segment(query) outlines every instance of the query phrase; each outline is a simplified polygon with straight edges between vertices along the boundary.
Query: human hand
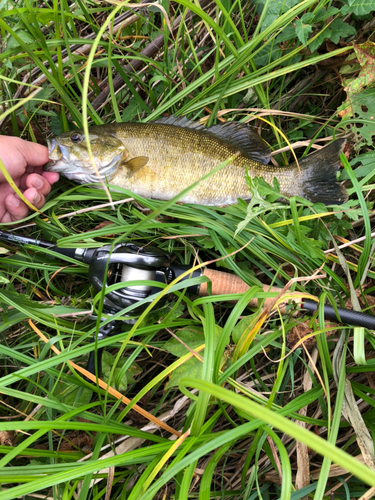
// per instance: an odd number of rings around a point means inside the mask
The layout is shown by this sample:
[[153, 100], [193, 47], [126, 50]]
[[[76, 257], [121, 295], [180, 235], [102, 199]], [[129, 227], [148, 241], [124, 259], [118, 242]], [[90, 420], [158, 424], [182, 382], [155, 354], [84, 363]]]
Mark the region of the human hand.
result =
[[[59, 179], [59, 174], [52, 172], [44, 172], [41, 167], [48, 162], [48, 150], [45, 146], [23, 140], [17, 137], [4, 136], [0, 136], [0, 158], [15, 183], [28, 201], [34, 206], [39, 209], [45, 204], [45, 197], [51, 190], [51, 185]], [[0, 223], [15, 222], [27, 216], [29, 212], [28, 206], [17, 196], [0, 171]]]

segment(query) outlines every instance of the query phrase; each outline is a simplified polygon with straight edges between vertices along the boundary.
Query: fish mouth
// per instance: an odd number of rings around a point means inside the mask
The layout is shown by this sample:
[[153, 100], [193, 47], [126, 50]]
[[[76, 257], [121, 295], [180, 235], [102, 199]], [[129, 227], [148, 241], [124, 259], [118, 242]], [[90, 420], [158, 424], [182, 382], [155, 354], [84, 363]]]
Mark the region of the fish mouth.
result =
[[[57, 145], [55, 139], [52, 139], [48, 144], [49, 151], [52, 151], [50, 161], [43, 167], [46, 171], [62, 173], [66, 177], [82, 184], [91, 183], [97, 183], [103, 180], [111, 180], [117, 171], [119, 166], [123, 159], [123, 152], [118, 154], [106, 165], [97, 167], [100, 176], [99, 178], [93, 166], [85, 166], [81, 164], [76, 160], [73, 161], [69, 159], [69, 149], [61, 145]], [[58, 149], [60, 154], [54, 154], [56, 150]]]
[[48, 152], [49, 156], [55, 148], [56, 144], [56, 139], [52, 138], [53, 139], [47, 139]]
[[53, 161], [59, 160], [65, 156], [66, 158], [67, 150], [65, 147], [57, 143], [56, 139], [52, 138], [53, 139], [47, 139], [48, 151], [49, 159]]

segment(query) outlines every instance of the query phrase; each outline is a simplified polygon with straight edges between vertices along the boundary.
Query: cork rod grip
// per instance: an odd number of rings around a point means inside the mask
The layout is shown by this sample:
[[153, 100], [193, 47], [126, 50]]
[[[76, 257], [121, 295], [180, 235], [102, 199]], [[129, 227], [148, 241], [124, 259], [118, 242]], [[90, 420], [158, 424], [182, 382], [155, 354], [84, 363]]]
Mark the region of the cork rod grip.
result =
[[[212, 283], [212, 295], [217, 295], [239, 293], [245, 293], [250, 287], [242, 279], [235, 275], [206, 268], [203, 273]], [[208, 296], [207, 283], [202, 283], [200, 287], [199, 296]], [[281, 289], [276, 287], [271, 287], [268, 285], [264, 285], [263, 288], [264, 291], [280, 292]], [[252, 299], [249, 303], [249, 307], [258, 307], [258, 299]], [[275, 299], [271, 298], [264, 301], [264, 306], [266, 306]]]

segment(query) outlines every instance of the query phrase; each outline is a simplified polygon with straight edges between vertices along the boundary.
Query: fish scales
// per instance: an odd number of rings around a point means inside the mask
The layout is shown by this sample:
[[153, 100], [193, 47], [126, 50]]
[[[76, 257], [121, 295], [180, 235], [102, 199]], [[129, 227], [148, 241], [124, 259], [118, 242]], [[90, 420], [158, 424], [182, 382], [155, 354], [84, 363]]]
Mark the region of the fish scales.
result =
[[[133, 124], [119, 124], [116, 128], [117, 137], [125, 143], [131, 157], [144, 156], [149, 158], [148, 164], [129, 178], [125, 169], [120, 168], [112, 179], [111, 184], [126, 187], [130, 190], [145, 197], [157, 199], [170, 199], [211, 171], [215, 167], [229, 158], [237, 154], [240, 150], [211, 135], [203, 133], [198, 130], [177, 127], [170, 125], [150, 124], [147, 128]], [[241, 154], [235, 158], [232, 164], [223, 168], [184, 197], [181, 202], [199, 203], [213, 205], [229, 204], [237, 202], [237, 198], [250, 199], [249, 188], [245, 179], [246, 166], [251, 177], [258, 176], [263, 176], [267, 182], [272, 182], [273, 177], [278, 173], [275, 168], [271, 168]], [[287, 188], [289, 180], [288, 175], [283, 175], [283, 187]]]
[[[249, 200], [251, 196], [245, 176], [247, 170], [250, 177], [263, 177], [265, 181], [272, 184], [274, 177], [278, 179], [281, 193], [289, 197], [297, 195], [314, 201], [340, 203], [346, 199], [345, 189], [334, 180], [339, 164], [339, 155], [345, 141], [336, 141], [327, 147], [300, 160], [300, 168], [294, 163], [286, 167], [277, 167], [267, 164], [270, 152], [268, 146], [244, 125], [232, 122], [228, 124], [207, 129], [196, 123], [183, 118], [168, 117], [160, 122], [144, 123], [128, 122], [89, 127], [90, 141], [96, 165], [101, 175], [112, 185], [125, 188], [143, 197], [164, 200], [170, 199], [211, 171], [215, 167], [229, 158], [237, 155], [231, 164], [224, 167], [180, 199], [180, 202], [219, 206], [236, 203], [238, 198]], [[75, 131], [60, 135], [50, 144], [50, 157], [53, 161], [46, 166], [48, 170], [61, 172], [71, 179], [84, 183], [98, 181], [89, 157], [83, 131]]]

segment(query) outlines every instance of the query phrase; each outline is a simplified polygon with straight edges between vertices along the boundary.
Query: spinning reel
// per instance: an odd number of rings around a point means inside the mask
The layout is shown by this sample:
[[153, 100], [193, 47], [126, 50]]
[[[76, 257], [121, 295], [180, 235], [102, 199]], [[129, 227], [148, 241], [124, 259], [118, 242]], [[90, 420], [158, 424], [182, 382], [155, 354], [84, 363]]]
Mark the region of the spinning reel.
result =
[[[17, 235], [4, 231], [0, 231], [0, 240], [20, 244], [31, 244], [50, 249], [60, 254], [85, 263], [89, 265], [88, 273], [89, 279], [96, 293], [101, 292], [103, 288], [123, 282], [124, 286], [107, 292], [104, 299], [103, 312], [108, 315], [112, 315], [132, 305], [139, 303], [139, 307], [146, 307], [148, 298], [158, 292], [161, 288], [150, 286], [146, 281], [153, 281], [168, 284], [188, 270], [191, 266], [180, 266], [171, 264], [170, 256], [159, 249], [154, 247], [141, 247], [133, 243], [121, 243], [115, 246], [106, 245], [96, 249], [88, 249], [76, 248], [70, 249], [57, 247], [51, 243]], [[206, 268], [194, 271], [188, 276], [194, 278], [205, 275], [211, 282], [211, 295], [245, 293], [250, 287], [238, 276]], [[375, 330], [375, 316], [342, 308], [324, 305], [324, 317], [329, 320], [336, 321]], [[120, 324], [115, 321], [111, 321], [99, 328], [97, 340], [101, 340], [110, 334], [114, 334]], [[299, 306], [310, 314], [314, 314], [318, 306], [317, 302], [299, 299]], [[188, 291], [193, 294], [208, 295], [207, 284], [203, 282], [201, 285], [188, 287]], [[88, 363], [87, 370], [95, 375], [95, 352], [91, 351]], [[279, 288], [263, 285], [263, 291], [281, 292]], [[99, 370], [101, 365], [101, 350], [97, 350], [97, 359]], [[258, 299], [251, 299], [249, 306], [258, 307]], [[131, 285], [126, 284], [133, 281], [145, 281], [145, 284]], [[270, 304], [271, 298], [265, 298], [264, 305]]]
[[[111, 246], [107, 245], [95, 250], [88, 249], [84, 250], [76, 249], [74, 258], [89, 264], [89, 279], [95, 291], [100, 292], [104, 286], [109, 286], [118, 283], [127, 283], [133, 281], [155, 281], [168, 284], [185, 271], [189, 269], [189, 266], [170, 266], [170, 256], [159, 249], [154, 247], [141, 247], [133, 243], [122, 243], [117, 245], [111, 250]], [[143, 300], [160, 290], [159, 288], [146, 285], [140, 285], [126, 286], [106, 293], [105, 300], [105, 306], [109, 314], [109, 310], [118, 311]], [[193, 277], [202, 275], [200, 271], [192, 272]], [[196, 292], [197, 288], [191, 287], [190, 292]]]

